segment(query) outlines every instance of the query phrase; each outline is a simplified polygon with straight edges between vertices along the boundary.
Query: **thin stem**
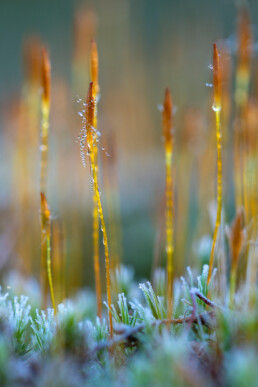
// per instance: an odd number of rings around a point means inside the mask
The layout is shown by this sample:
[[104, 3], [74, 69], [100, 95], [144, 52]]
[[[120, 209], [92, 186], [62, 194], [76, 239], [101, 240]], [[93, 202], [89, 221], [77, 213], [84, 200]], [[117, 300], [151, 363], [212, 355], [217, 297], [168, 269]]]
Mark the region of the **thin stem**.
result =
[[234, 299], [236, 286], [236, 267], [232, 267], [231, 269], [230, 278], [230, 306], [232, 307], [234, 303]]
[[172, 178], [172, 151], [166, 151], [166, 241], [167, 263], [167, 301], [168, 305], [167, 314], [168, 320], [172, 315], [172, 295], [173, 289], [172, 290], [173, 267], [173, 253], [174, 249], [173, 244], [173, 201]]
[[208, 280], [207, 281], [208, 285], [209, 285], [211, 277], [214, 259], [214, 255], [217, 238], [218, 232], [219, 227], [221, 222], [222, 200], [222, 154], [221, 133], [220, 114], [220, 110], [215, 110], [216, 116], [216, 128], [217, 150], [217, 210], [216, 221], [213, 238], [210, 260], [208, 276]]
[[40, 153], [41, 153], [40, 174], [40, 192], [46, 193], [47, 174], [48, 160], [48, 144], [49, 122], [49, 108], [43, 105], [42, 103], [42, 117], [41, 136]]
[[[101, 318], [102, 312], [101, 285], [100, 275], [99, 252], [99, 225], [98, 206], [98, 202], [96, 192], [94, 189], [93, 198], [93, 214], [92, 212], [93, 220], [93, 250], [94, 270], [96, 291], [97, 305], [97, 313], [99, 318]], [[95, 102], [95, 113], [93, 119], [93, 126], [95, 131], [97, 130], [98, 120], [97, 112], [97, 108], [96, 108], [99, 90], [98, 79], [98, 54], [97, 45], [94, 39], [91, 43], [90, 66], [90, 77], [92, 84], [92, 96]], [[94, 135], [92, 139], [92, 156], [94, 159], [94, 163], [96, 175], [98, 179], [98, 145], [96, 139], [96, 135]]]
[[[42, 100], [42, 115], [41, 134], [40, 153], [41, 157], [40, 164], [40, 192], [46, 195], [48, 160], [48, 144], [49, 122], [49, 107]], [[47, 252], [46, 239], [46, 232], [43, 221], [41, 224], [41, 276], [40, 274], [41, 280], [41, 285], [43, 289], [43, 307], [46, 307], [47, 303], [47, 294], [46, 261]]]
[[52, 304], [53, 306], [54, 312], [56, 315], [56, 310], [54, 294], [53, 284], [51, 266], [51, 250], [50, 235], [48, 235], [46, 240], [47, 242], [47, 270], [49, 285], [51, 297]]
[[172, 166], [173, 144], [172, 117], [173, 104], [171, 95], [168, 87], [165, 91], [165, 95], [163, 107], [163, 132], [165, 143], [166, 171], [166, 239], [167, 267], [167, 317], [169, 320], [172, 316], [172, 304], [173, 282], [173, 253], [174, 249], [173, 242], [173, 198], [172, 175]]
[[[93, 199], [93, 248], [94, 266], [95, 284], [96, 288], [97, 308], [97, 313], [99, 318], [101, 318], [102, 312], [101, 286], [100, 275], [99, 252], [99, 222], [98, 205], [98, 201], [96, 193], [96, 191], [94, 188]], [[97, 146], [93, 146], [93, 154], [92, 156], [94, 159], [95, 172], [98, 179], [98, 168], [97, 157], [98, 151]]]
[[216, 122], [216, 133], [217, 155], [217, 211], [215, 228], [214, 232], [211, 252], [210, 259], [208, 276], [207, 281], [207, 285], [209, 285], [211, 278], [214, 259], [214, 255], [218, 232], [221, 221], [222, 201], [222, 143], [221, 120], [221, 98], [222, 94], [221, 87], [221, 69], [220, 64], [219, 55], [215, 42], [213, 48], [213, 68], [214, 90], [214, 100], [212, 108], [215, 112]]
[[108, 242], [105, 222], [103, 212], [98, 183], [98, 176], [96, 172], [96, 169], [95, 162], [93, 153], [90, 149], [90, 155], [92, 174], [95, 194], [98, 207], [98, 211], [103, 235], [103, 240], [105, 255], [106, 277], [107, 292], [107, 296], [109, 311], [108, 313], [109, 315], [110, 337], [112, 338], [113, 336], [113, 326], [112, 322], [111, 303], [111, 291], [110, 268], [110, 264], [109, 255]]

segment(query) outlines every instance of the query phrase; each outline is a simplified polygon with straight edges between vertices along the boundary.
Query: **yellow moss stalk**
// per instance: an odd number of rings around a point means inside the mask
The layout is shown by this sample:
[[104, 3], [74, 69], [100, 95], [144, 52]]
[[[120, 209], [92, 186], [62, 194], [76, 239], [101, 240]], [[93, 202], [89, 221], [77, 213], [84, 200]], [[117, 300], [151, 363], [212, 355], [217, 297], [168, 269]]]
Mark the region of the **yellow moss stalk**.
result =
[[86, 139], [87, 143], [93, 182], [94, 194], [95, 192], [98, 207], [98, 211], [103, 235], [103, 240], [105, 255], [106, 276], [107, 296], [109, 310], [108, 314], [109, 316], [109, 320], [110, 336], [113, 337], [113, 330], [111, 308], [111, 290], [110, 269], [109, 250], [108, 245], [108, 241], [106, 228], [102, 206], [100, 195], [98, 180], [98, 175], [96, 171], [95, 159], [94, 154], [94, 143], [96, 135], [94, 125], [94, 118], [96, 114], [96, 104], [95, 100], [93, 96], [93, 82], [90, 82], [88, 92], [86, 103], [85, 113], [86, 123]]
[[[42, 53], [41, 76], [42, 95], [41, 104], [41, 112], [42, 116], [41, 129], [40, 154], [40, 192], [46, 196], [47, 184], [48, 149], [49, 120], [50, 106], [50, 93], [51, 75], [50, 73], [51, 69], [49, 57], [47, 49], [43, 47]], [[44, 222], [41, 222], [41, 283], [43, 290], [43, 306], [46, 307], [47, 301], [47, 278], [46, 257], [48, 253], [48, 243], [46, 237], [46, 232], [43, 226]]]
[[[101, 286], [100, 272], [99, 253], [99, 225], [98, 202], [96, 192], [94, 189], [93, 196], [93, 254], [94, 264], [95, 284], [96, 288], [97, 308], [97, 314], [101, 319], [102, 311]], [[90, 78], [93, 85], [92, 89], [93, 97], [96, 104], [99, 91], [98, 78], [98, 54], [96, 42], [92, 40], [91, 44], [90, 63]], [[97, 137], [93, 134], [93, 142], [92, 157], [94, 158], [94, 162], [96, 175], [98, 175], [98, 156]], [[97, 114], [95, 114], [93, 126], [96, 132], [97, 128]]]
[[173, 254], [174, 250], [173, 237], [173, 196], [172, 173], [172, 166], [173, 144], [172, 121], [172, 100], [170, 92], [168, 87], [165, 92], [165, 95], [163, 107], [163, 131], [165, 147], [166, 167], [166, 242], [167, 264], [167, 317], [168, 319], [172, 318], [172, 304], [173, 282]]
[[221, 119], [220, 120], [221, 112], [221, 70], [218, 51], [215, 42], [213, 48], [213, 69], [214, 91], [214, 100], [212, 108], [214, 110], [216, 119], [216, 132], [217, 154], [217, 211], [215, 227], [214, 232], [211, 252], [210, 256], [209, 269], [208, 275], [207, 284], [209, 284], [211, 277], [214, 259], [214, 255], [217, 238], [218, 232], [219, 227], [221, 222], [222, 200], [222, 144]]
[[65, 263], [64, 232], [64, 228], [62, 220], [56, 220], [52, 222], [52, 255], [53, 281], [55, 284], [55, 298], [58, 304], [64, 300], [65, 296]]
[[110, 237], [111, 265], [112, 289], [113, 295], [116, 295], [119, 290], [117, 280], [117, 273], [119, 273], [120, 267], [120, 261], [122, 253], [121, 248], [121, 241], [122, 239], [119, 212], [120, 205], [119, 204], [120, 200], [119, 200], [117, 176], [117, 147], [116, 138], [113, 131], [105, 132], [105, 136], [102, 139], [102, 144], [104, 141], [104, 148], [109, 150], [109, 157], [103, 157], [103, 173], [106, 198], [107, 206], [108, 222], [110, 231]]
[[42, 234], [43, 234], [46, 241], [46, 250], [44, 250], [46, 253], [45, 259], [47, 266], [47, 272], [49, 285], [52, 304], [55, 314], [56, 312], [55, 300], [54, 295], [53, 284], [51, 266], [51, 214], [46, 198], [45, 194], [41, 192], [41, 224]]

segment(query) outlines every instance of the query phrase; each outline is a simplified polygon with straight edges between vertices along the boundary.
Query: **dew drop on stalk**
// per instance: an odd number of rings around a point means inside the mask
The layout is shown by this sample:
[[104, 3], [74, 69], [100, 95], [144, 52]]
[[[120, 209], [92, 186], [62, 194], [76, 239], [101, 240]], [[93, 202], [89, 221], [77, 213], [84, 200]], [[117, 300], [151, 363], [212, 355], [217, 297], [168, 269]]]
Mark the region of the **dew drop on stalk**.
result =
[[219, 112], [221, 109], [221, 107], [219, 106], [212, 105], [212, 108], [214, 112]]

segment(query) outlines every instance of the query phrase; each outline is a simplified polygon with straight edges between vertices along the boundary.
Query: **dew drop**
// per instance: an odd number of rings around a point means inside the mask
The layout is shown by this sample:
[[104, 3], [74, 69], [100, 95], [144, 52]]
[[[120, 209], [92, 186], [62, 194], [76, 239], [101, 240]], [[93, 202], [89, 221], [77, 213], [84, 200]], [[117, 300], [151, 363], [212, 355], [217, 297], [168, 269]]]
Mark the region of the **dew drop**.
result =
[[158, 104], [157, 107], [160, 112], [163, 112], [164, 108], [162, 104]]
[[213, 84], [209, 83], [204, 84], [206, 85], [206, 87], [212, 88], [213, 86]]
[[100, 99], [101, 95], [99, 93], [96, 98], [96, 103], [98, 103]]
[[213, 105], [212, 107], [213, 111], [217, 112], [221, 110], [221, 108], [222, 107]]

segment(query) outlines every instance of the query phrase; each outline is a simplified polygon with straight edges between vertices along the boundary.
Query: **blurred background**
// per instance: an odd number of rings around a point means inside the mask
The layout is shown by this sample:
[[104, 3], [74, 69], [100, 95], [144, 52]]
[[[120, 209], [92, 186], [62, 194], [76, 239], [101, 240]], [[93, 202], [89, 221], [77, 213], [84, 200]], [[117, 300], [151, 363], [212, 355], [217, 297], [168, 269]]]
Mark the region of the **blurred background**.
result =
[[[175, 152], [174, 158], [175, 204], [175, 276], [182, 275], [187, 264], [199, 266], [208, 258], [212, 233], [209, 211], [209, 206], [216, 197], [216, 156], [214, 120], [212, 109], [212, 73], [209, 67], [212, 60], [212, 44], [216, 41], [222, 54], [226, 77], [224, 85], [230, 95], [234, 87], [233, 70], [235, 65], [237, 12], [242, 3], [248, 5], [255, 36], [258, 13], [258, 1], [248, 3], [226, 0], [108, 0], [83, 1], [71, 0], [0, 0], [0, 45], [1, 49], [0, 76], [0, 268], [3, 277], [12, 268], [25, 275], [39, 277], [40, 255], [39, 180], [40, 163], [39, 140], [41, 116], [39, 108], [40, 88], [37, 82], [37, 64], [33, 57], [42, 43], [49, 47], [52, 75], [49, 151], [48, 200], [52, 215], [53, 266], [62, 260], [65, 270], [66, 290], [68, 294], [83, 286], [94, 286], [92, 254], [92, 195], [88, 163], [84, 169], [80, 156], [80, 148], [76, 140], [82, 127], [81, 113], [89, 82], [89, 56], [91, 39], [95, 38], [98, 46], [100, 98], [98, 108], [100, 139], [100, 185], [110, 241], [111, 256], [119, 255], [121, 262], [133, 266], [137, 278], [150, 278], [153, 264], [165, 266], [164, 199], [165, 177], [164, 146], [162, 136], [162, 120], [159, 105], [163, 103], [165, 86], [170, 88], [174, 104]], [[225, 201], [224, 221], [230, 222], [235, 212], [232, 179], [225, 168]], [[254, 50], [253, 88], [257, 88], [257, 62]], [[231, 141], [229, 128], [224, 141]], [[101, 249], [101, 265], [104, 269], [104, 255]], [[235, 107], [229, 106], [228, 115]]]

